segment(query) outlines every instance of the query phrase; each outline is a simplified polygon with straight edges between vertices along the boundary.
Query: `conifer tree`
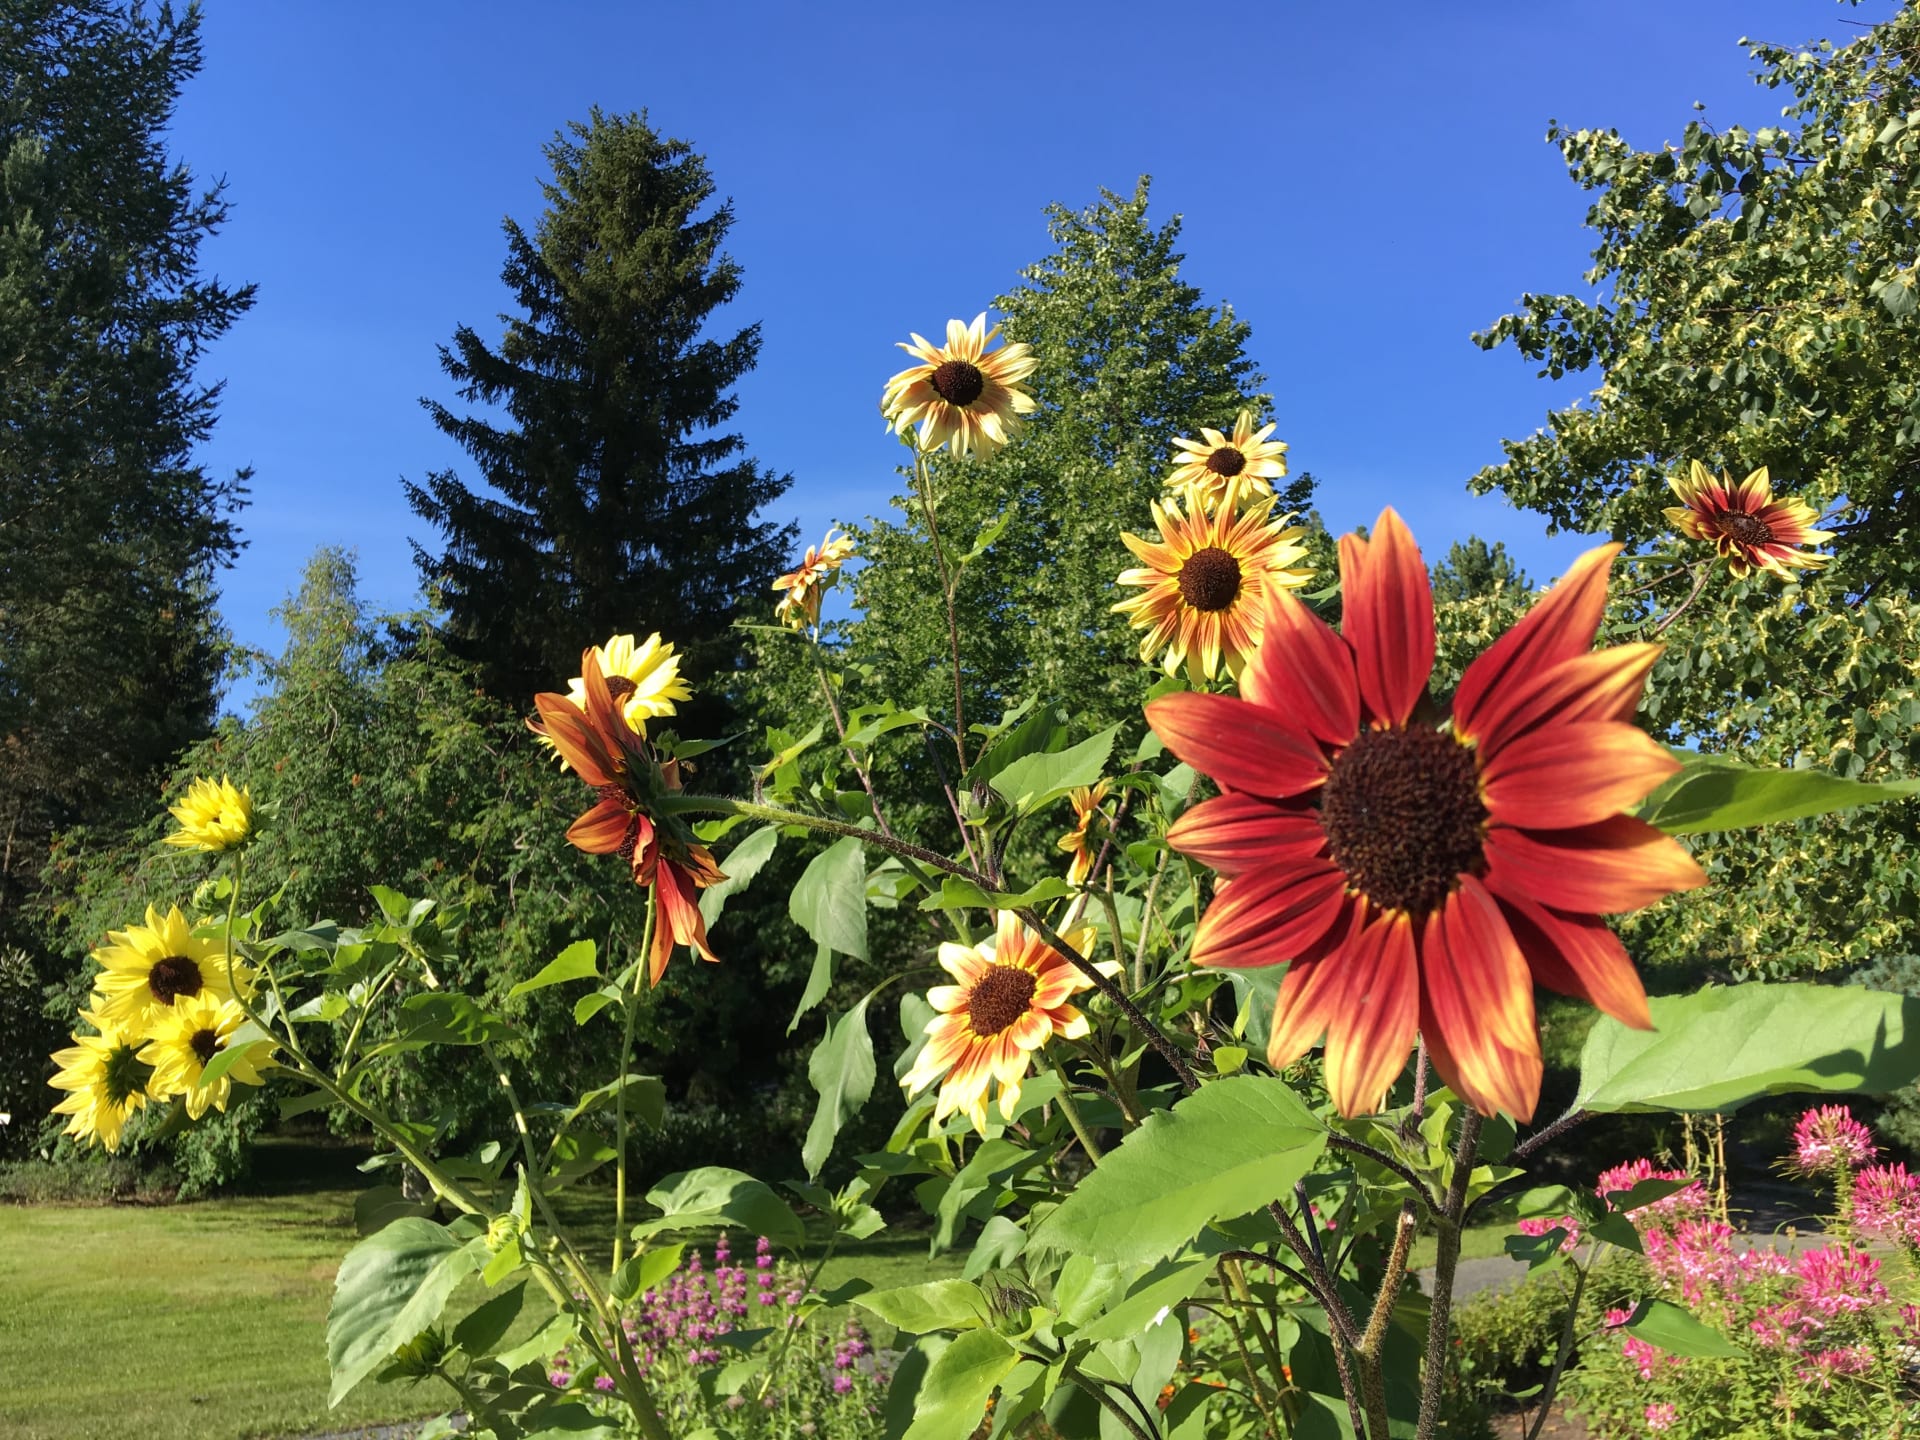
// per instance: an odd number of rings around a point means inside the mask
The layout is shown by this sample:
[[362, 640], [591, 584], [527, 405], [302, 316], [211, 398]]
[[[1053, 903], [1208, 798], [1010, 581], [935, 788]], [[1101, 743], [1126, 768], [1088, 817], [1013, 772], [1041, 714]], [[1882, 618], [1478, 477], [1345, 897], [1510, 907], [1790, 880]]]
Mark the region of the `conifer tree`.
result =
[[[489, 691], [517, 705], [577, 674], [581, 650], [613, 633], [659, 631], [680, 649], [695, 689], [738, 664], [739, 644], [730, 627], [742, 603], [757, 605], [784, 559], [792, 533], [755, 516], [790, 483], [747, 457], [741, 436], [720, 430], [738, 410], [732, 387], [756, 363], [759, 326], [716, 335], [709, 322], [740, 288], [741, 269], [721, 248], [734, 216], [729, 202], [714, 203], [715, 187], [704, 160], [685, 141], [660, 137], [642, 114], [611, 118], [596, 109], [544, 147], [553, 175], [542, 188], [548, 206], [530, 233], [508, 218], [504, 279], [518, 307], [496, 347], [465, 325], [441, 351], [442, 369], [479, 413], [460, 414], [434, 399], [422, 401], [437, 427], [467, 450], [483, 484], [474, 487], [449, 470], [407, 487], [410, 503], [445, 539], [438, 554], [415, 544], [417, 562], [446, 607], [449, 648], [479, 664]], [[711, 721], [717, 698], [710, 686], [681, 726], [689, 734]]]

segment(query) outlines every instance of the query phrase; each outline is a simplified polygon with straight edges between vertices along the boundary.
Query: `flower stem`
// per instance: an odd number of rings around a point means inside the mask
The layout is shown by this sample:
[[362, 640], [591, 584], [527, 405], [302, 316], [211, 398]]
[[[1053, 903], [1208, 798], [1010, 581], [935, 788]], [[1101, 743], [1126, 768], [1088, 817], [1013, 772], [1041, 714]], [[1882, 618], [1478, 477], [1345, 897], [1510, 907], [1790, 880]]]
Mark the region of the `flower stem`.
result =
[[925, 452], [915, 447], [915, 480], [928, 528], [928, 533], [939, 569], [946, 615], [954, 682], [954, 739], [961, 777], [965, 775], [968, 765], [964, 739], [963, 676], [955, 601], [956, 585], [937, 526], [930, 471], [927, 466]]
[[657, 887], [648, 887], [646, 913], [641, 946], [635, 956], [631, 986], [622, 1001], [624, 1025], [616, 1094], [616, 1201], [611, 1269], [616, 1272], [622, 1262], [626, 1227], [627, 1165], [627, 1076], [630, 1064], [641, 979], [646, 970], [657, 919]]
[[1452, 1290], [1460, 1249], [1462, 1222], [1467, 1206], [1467, 1192], [1483, 1120], [1476, 1110], [1465, 1110], [1445, 1202], [1438, 1217], [1434, 1291], [1431, 1298], [1426, 1351], [1415, 1440], [1433, 1440], [1438, 1433], [1439, 1409], [1448, 1359]]

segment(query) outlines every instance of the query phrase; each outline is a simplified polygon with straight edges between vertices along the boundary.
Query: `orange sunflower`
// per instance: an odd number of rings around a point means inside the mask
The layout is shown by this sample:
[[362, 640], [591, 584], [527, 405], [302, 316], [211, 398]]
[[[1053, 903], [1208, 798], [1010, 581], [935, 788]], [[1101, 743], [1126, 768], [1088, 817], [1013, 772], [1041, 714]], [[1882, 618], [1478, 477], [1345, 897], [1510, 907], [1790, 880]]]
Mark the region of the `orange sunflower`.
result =
[[854, 551], [854, 541], [848, 536], [836, 536], [836, 529], [830, 529], [819, 547], [809, 546], [802, 563], [795, 571], [781, 576], [772, 582], [772, 588], [786, 592], [776, 606], [776, 617], [783, 623], [797, 629], [818, 625], [823, 595], [834, 581], [836, 573]]
[[1103, 779], [1093, 786], [1073, 788], [1068, 797], [1075, 814], [1075, 826], [1057, 841], [1057, 848], [1071, 856], [1067, 875], [1068, 883], [1078, 886], [1084, 883], [1090, 876], [1096, 853], [1095, 829], [1106, 821], [1101, 807], [1110, 790], [1110, 781]]
[[1153, 502], [1152, 513], [1161, 535], [1160, 544], [1124, 532], [1121, 538], [1144, 566], [1121, 572], [1116, 583], [1141, 588], [1143, 592], [1111, 607], [1145, 632], [1139, 654], [1150, 665], [1161, 650], [1166, 673], [1176, 674], [1184, 664], [1194, 682], [1214, 679], [1223, 664], [1236, 677], [1259, 641], [1261, 620], [1269, 597], [1307, 584], [1309, 571], [1292, 567], [1307, 553], [1299, 543], [1305, 530], [1270, 520], [1272, 500], [1257, 503], [1239, 516], [1226, 507], [1209, 516], [1199, 508], [1184, 514], [1177, 498]]
[[629, 862], [636, 883], [654, 890], [658, 910], [649, 960], [650, 982], [658, 983], [676, 943], [687, 945], [711, 962], [719, 959], [709, 948], [695, 892], [725, 879], [710, 855], [676, 817], [660, 815], [660, 801], [680, 788], [677, 762], [659, 763], [645, 737], [629, 725], [592, 648], [582, 656], [583, 707], [561, 693], [546, 693], [534, 697], [540, 720], [528, 726], [553, 744], [568, 766], [599, 796], [596, 803], [570, 826], [566, 838], [587, 853], [614, 854]]
[[1244, 410], [1238, 415], [1231, 437], [1202, 426], [1202, 441], [1175, 438], [1174, 470], [1167, 481], [1169, 488], [1184, 494], [1190, 508], [1232, 512], [1244, 498], [1271, 496], [1271, 480], [1286, 476], [1286, 443], [1268, 440], [1277, 426], [1271, 423], [1255, 431], [1252, 411]]
[[1705, 883], [1703, 871], [1674, 839], [1625, 813], [1678, 767], [1671, 754], [1630, 723], [1659, 645], [1639, 644], [1592, 651], [1616, 544], [1587, 551], [1532, 611], [1466, 668], [1445, 724], [1433, 724], [1424, 705], [1434, 654], [1433, 608], [1426, 568], [1407, 528], [1389, 508], [1369, 541], [1346, 535], [1339, 547], [1345, 612], [1339, 634], [1300, 604], [1270, 603], [1262, 646], [1241, 677], [1240, 697], [1181, 692], [1148, 703], [1148, 722], [1175, 755], [1217, 780], [1224, 793], [1187, 811], [1168, 834], [1171, 844], [1224, 877], [1195, 934], [1193, 961], [1228, 968], [1289, 963], [1278, 994], [1268, 1058], [1280, 1067], [1325, 1035], [1328, 1091], [1346, 1116], [1372, 1108], [1401, 1071], [1418, 1031], [1441, 1077], [1480, 1112], [1532, 1116], [1543, 1068], [1532, 999], [1534, 982], [1586, 999], [1629, 1026], [1650, 1026], [1645, 994], [1630, 958], [1602, 918]]
[[[1009, 1120], [1015, 1111], [1032, 1054], [1052, 1038], [1078, 1039], [1090, 1032], [1087, 1018], [1067, 1000], [1093, 983], [1064, 957], [1030, 933], [1012, 912], [999, 912], [995, 936], [971, 947], [948, 942], [940, 946], [938, 960], [958, 984], [934, 987], [926, 997], [939, 1013], [926, 1027], [927, 1040], [901, 1083], [910, 1098], [944, 1076], [935, 1112], [936, 1124], [955, 1112], [966, 1111], [976, 1131], [985, 1135], [989, 1083], [998, 1080], [1001, 1117]], [[1060, 937], [1082, 956], [1089, 952], [1093, 931], [1084, 926]]]
[[986, 330], [984, 311], [969, 326], [956, 318], [948, 322], [946, 345], [937, 347], [917, 333], [898, 346], [921, 362], [894, 375], [884, 387], [882, 409], [897, 434], [918, 424], [918, 448], [929, 452], [949, 443], [957, 456], [976, 448], [984, 456], [1006, 444], [1019, 417], [1036, 409], [1034, 399], [1016, 383], [1031, 374], [1038, 362], [1025, 343], [1011, 343], [991, 351], [987, 348], [999, 333], [999, 326]]
[[1815, 510], [1799, 499], [1778, 499], [1773, 495], [1768, 468], [1761, 466], [1736, 486], [1727, 472], [1717, 479], [1702, 463], [1693, 461], [1688, 478], [1670, 477], [1669, 484], [1683, 504], [1663, 512], [1680, 532], [1693, 539], [1712, 542], [1734, 576], [1742, 577], [1759, 568], [1782, 580], [1793, 580], [1793, 569], [1814, 570], [1828, 563], [1830, 557], [1794, 548], [1832, 540], [1835, 534], [1815, 529]]

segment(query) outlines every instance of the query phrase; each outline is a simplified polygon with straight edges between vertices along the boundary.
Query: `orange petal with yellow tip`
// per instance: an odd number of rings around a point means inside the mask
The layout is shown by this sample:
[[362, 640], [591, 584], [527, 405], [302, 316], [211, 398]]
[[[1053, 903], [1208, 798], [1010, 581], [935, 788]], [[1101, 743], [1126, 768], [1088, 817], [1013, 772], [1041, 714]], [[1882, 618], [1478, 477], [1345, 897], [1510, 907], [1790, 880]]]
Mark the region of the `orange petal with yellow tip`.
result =
[[1154, 699], [1144, 707], [1148, 724], [1176, 757], [1230, 789], [1277, 799], [1299, 794], [1323, 782], [1328, 769], [1321, 749], [1304, 733], [1291, 727], [1282, 713], [1229, 696], [1182, 691]]
[[1594, 916], [1561, 915], [1527, 900], [1502, 899], [1502, 910], [1536, 981], [1560, 993], [1588, 1000], [1604, 1013], [1635, 1029], [1652, 1028], [1646, 994], [1635, 966], [1616, 935], [1604, 921]]
[[608, 798], [601, 800], [572, 823], [565, 837], [581, 851], [598, 854], [616, 853], [620, 850], [633, 827], [634, 814], [621, 800]]
[[1359, 692], [1352, 650], [1344, 639], [1302, 603], [1281, 595], [1273, 595], [1263, 613], [1261, 644], [1241, 674], [1238, 688], [1243, 699], [1295, 718], [1314, 738], [1328, 744], [1347, 744], [1359, 729]]
[[1706, 875], [1682, 845], [1654, 827], [1624, 814], [1594, 824], [1565, 830], [1533, 832], [1496, 826], [1487, 836], [1487, 886], [1496, 896], [1530, 899], [1558, 910], [1595, 914], [1622, 913], [1643, 907], [1672, 893], [1705, 885]]
[[1538, 726], [1594, 721], [1630, 721], [1639, 707], [1647, 675], [1665, 647], [1651, 642], [1624, 645], [1576, 655], [1530, 677], [1516, 677], [1516, 683], [1486, 701], [1481, 710], [1474, 737], [1484, 753], [1491, 754], [1506, 742]]
[[1225, 794], [1202, 802], [1185, 812], [1168, 831], [1167, 840], [1174, 849], [1229, 879], [1268, 864], [1310, 859], [1325, 849], [1326, 835], [1314, 811], [1285, 808], [1250, 795]]
[[1530, 973], [1510, 929], [1486, 890], [1469, 877], [1440, 910], [1429, 916], [1422, 951], [1421, 980], [1426, 1013], [1448, 1059], [1449, 1083], [1485, 1115], [1503, 1110], [1521, 1120], [1530, 1117], [1537, 1102], [1541, 1068]]
[[1484, 800], [1495, 823], [1535, 829], [1556, 830], [1591, 824], [1630, 808], [1682, 768], [1672, 755], [1640, 730], [1619, 721], [1545, 725], [1503, 745], [1485, 759], [1481, 777]]
[[1498, 697], [1548, 668], [1590, 650], [1604, 610], [1609, 568], [1622, 546], [1608, 543], [1585, 552], [1522, 620], [1505, 633], [1467, 667], [1453, 700], [1453, 723], [1456, 733], [1476, 741], [1481, 738], [1481, 727], [1499, 715]]
[[1325, 1073], [1329, 1094], [1342, 1115], [1349, 1117], [1373, 1110], [1406, 1064], [1419, 1023], [1419, 975], [1412, 920], [1402, 911], [1376, 918], [1354, 941], [1322, 963], [1329, 967], [1329, 983], [1339, 987], [1329, 998]]
[[1347, 904], [1344, 875], [1329, 862], [1316, 860], [1297, 865], [1270, 866], [1223, 883], [1198, 925], [1190, 954], [1193, 964], [1229, 968], [1261, 967], [1300, 959], [1335, 926]]
[[1353, 652], [1360, 695], [1375, 724], [1404, 725], [1426, 689], [1432, 670], [1435, 643], [1432, 598], [1427, 572], [1414, 538], [1391, 506], [1382, 512], [1368, 541], [1349, 534], [1339, 540], [1342, 587], [1342, 636]]

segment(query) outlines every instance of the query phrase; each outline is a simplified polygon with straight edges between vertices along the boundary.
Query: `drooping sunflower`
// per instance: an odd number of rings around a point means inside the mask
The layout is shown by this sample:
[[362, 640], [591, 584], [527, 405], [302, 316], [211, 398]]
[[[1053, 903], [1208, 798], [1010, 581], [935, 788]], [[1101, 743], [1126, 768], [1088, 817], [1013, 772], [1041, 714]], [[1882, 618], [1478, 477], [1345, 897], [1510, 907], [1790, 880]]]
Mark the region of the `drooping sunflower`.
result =
[[1272, 500], [1258, 502], [1237, 516], [1228, 508], [1209, 515], [1198, 509], [1185, 514], [1176, 498], [1153, 502], [1152, 513], [1162, 538], [1158, 544], [1124, 532], [1121, 539], [1144, 565], [1121, 572], [1116, 583], [1141, 588], [1141, 593], [1111, 607], [1128, 616], [1131, 626], [1145, 631], [1140, 650], [1142, 660], [1152, 665], [1160, 651], [1166, 673], [1176, 674], [1184, 664], [1192, 680], [1213, 679], [1223, 666], [1235, 677], [1257, 645], [1269, 598], [1307, 584], [1311, 572], [1294, 566], [1307, 553], [1300, 542], [1304, 529], [1271, 520]]
[[[676, 714], [676, 702], [691, 699], [690, 685], [680, 676], [675, 648], [655, 633], [637, 646], [631, 634], [614, 635], [591, 651], [628, 727], [644, 736], [647, 720]], [[581, 675], [569, 680], [568, 698], [579, 708], [585, 705], [585, 680]]]
[[130, 1040], [117, 1025], [92, 1012], [82, 1011], [79, 1018], [95, 1027], [96, 1034], [73, 1034], [74, 1046], [55, 1052], [51, 1058], [60, 1068], [49, 1084], [68, 1093], [51, 1111], [69, 1116], [64, 1132], [82, 1142], [97, 1142], [110, 1151], [118, 1149], [128, 1117], [147, 1102], [146, 1069], [137, 1056], [138, 1040]]
[[[997, 1080], [1000, 1115], [1012, 1118], [1032, 1055], [1051, 1038], [1077, 1039], [1089, 1033], [1089, 1021], [1068, 999], [1093, 983], [1061, 955], [1030, 932], [1011, 911], [998, 914], [995, 936], [970, 947], [948, 942], [939, 946], [938, 961], [958, 984], [934, 987], [926, 997], [939, 1014], [926, 1026], [927, 1041], [901, 1083], [910, 1098], [944, 1076], [935, 1110], [936, 1123], [957, 1112], [967, 1112], [977, 1133], [985, 1134], [989, 1086]], [[1089, 954], [1093, 931], [1083, 926], [1060, 937], [1082, 955]]]
[[534, 697], [540, 719], [529, 728], [553, 744], [566, 764], [599, 796], [596, 803], [570, 826], [566, 838], [587, 853], [616, 854], [629, 863], [635, 882], [656, 892], [657, 916], [649, 959], [650, 981], [658, 983], [676, 943], [688, 945], [709, 961], [719, 960], [707, 946], [705, 924], [697, 903], [696, 892], [725, 878], [705, 847], [696, 843], [682, 820], [663, 813], [661, 801], [681, 787], [677, 762], [660, 763], [645, 737], [626, 720], [594, 649], [582, 654], [583, 705], [555, 692]]
[[1467, 667], [1443, 726], [1418, 715], [1434, 659], [1434, 621], [1427, 572], [1408, 529], [1389, 508], [1369, 541], [1346, 535], [1339, 546], [1345, 615], [1339, 634], [1299, 604], [1271, 604], [1261, 649], [1242, 674], [1239, 697], [1184, 692], [1149, 702], [1148, 722], [1175, 755], [1217, 780], [1224, 793], [1181, 816], [1168, 840], [1224, 877], [1193, 941], [1194, 962], [1238, 968], [1291, 962], [1279, 989], [1268, 1058], [1283, 1066], [1326, 1035], [1326, 1083], [1343, 1115], [1373, 1107], [1401, 1070], [1418, 1031], [1441, 1077], [1481, 1112], [1532, 1116], [1542, 1065], [1531, 990], [1536, 980], [1642, 1029], [1650, 1024], [1643, 987], [1627, 954], [1602, 918], [1705, 883], [1703, 872], [1679, 843], [1625, 812], [1679, 767], [1669, 753], [1630, 723], [1659, 645], [1639, 644], [1592, 651], [1615, 545], [1590, 549], [1528, 614]]
[[183, 1096], [189, 1116], [197, 1121], [210, 1106], [224, 1113], [235, 1082], [258, 1086], [264, 1083], [258, 1067], [267, 1063], [270, 1043], [255, 1041], [224, 1072], [205, 1085], [200, 1084], [201, 1075], [214, 1056], [226, 1049], [247, 1016], [240, 1004], [204, 993], [177, 1001], [169, 1015], [159, 1022], [140, 1052], [140, 1058], [154, 1069], [147, 1089], [154, 1099]]
[[252, 830], [252, 802], [249, 788], [234, 788], [229, 777], [223, 776], [217, 783], [207, 776], [194, 779], [179, 802], [169, 807], [169, 812], [181, 827], [164, 838], [167, 844], [209, 852], [220, 852], [238, 847], [249, 838]]
[[892, 376], [884, 388], [881, 408], [897, 434], [918, 425], [917, 447], [930, 452], [950, 443], [956, 456], [975, 450], [986, 456], [1007, 443], [1020, 416], [1036, 409], [1032, 396], [1017, 383], [1033, 372], [1038, 362], [1025, 343], [1011, 343], [989, 350], [1000, 328], [986, 329], [984, 311], [969, 325], [955, 318], [948, 322], [946, 345], [937, 347], [917, 333], [898, 346], [921, 362]]
[[[151, 906], [147, 908], [144, 924], [107, 934], [109, 943], [92, 954], [103, 970], [94, 980], [102, 1017], [130, 1038], [146, 1038], [178, 1002], [205, 994], [222, 1001], [233, 998], [227, 953], [219, 941], [197, 935], [177, 905], [163, 917]], [[250, 976], [237, 959], [230, 969], [244, 990]]]
[[830, 529], [819, 547], [809, 546], [802, 563], [795, 571], [781, 576], [772, 582], [772, 589], [786, 592], [776, 606], [776, 619], [796, 629], [818, 625], [823, 595], [833, 582], [835, 574], [855, 550], [852, 537], [838, 536], [835, 529]]
[[1693, 461], [1687, 478], [1670, 477], [1669, 485], [1684, 504], [1663, 511], [1680, 532], [1693, 539], [1712, 542], [1734, 576], [1742, 577], [1759, 568], [1782, 580], [1793, 580], [1795, 569], [1812, 570], [1826, 565], [1831, 557], [1795, 548], [1833, 540], [1835, 534], [1814, 528], [1818, 518], [1813, 509], [1801, 500], [1774, 497], [1767, 466], [1758, 468], [1736, 486], [1728, 472], [1717, 478], [1700, 462]]
[[1286, 476], [1286, 443], [1268, 440], [1276, 427], [1272, 422], [1255, 431], [1252, 411], [1243, 410], [1237, 417], [1231, 437], [1208, 427], [1201, 427], [1202, 440], [1175, 438], [1174, 470], [1167, 480], [1169, 488], [1184, 495], [1188, 508], [1213, 512], [1235, 510], [1244, 499], [1272, 496], [1272, 480]]
[[1075, 826], [1058, 840], [1057, 848], [1071, 856], [1067, 875], [1068, 883], [1078, 886], [1084, 883], [1090, 876], [1096, 853], [1096, 828], [1104, 822], [1102, 806], [1110, 790], [1110, 781], [1103, 779], [1090, 787], [1076, 787], [1068, 795], [1075, 817]]

